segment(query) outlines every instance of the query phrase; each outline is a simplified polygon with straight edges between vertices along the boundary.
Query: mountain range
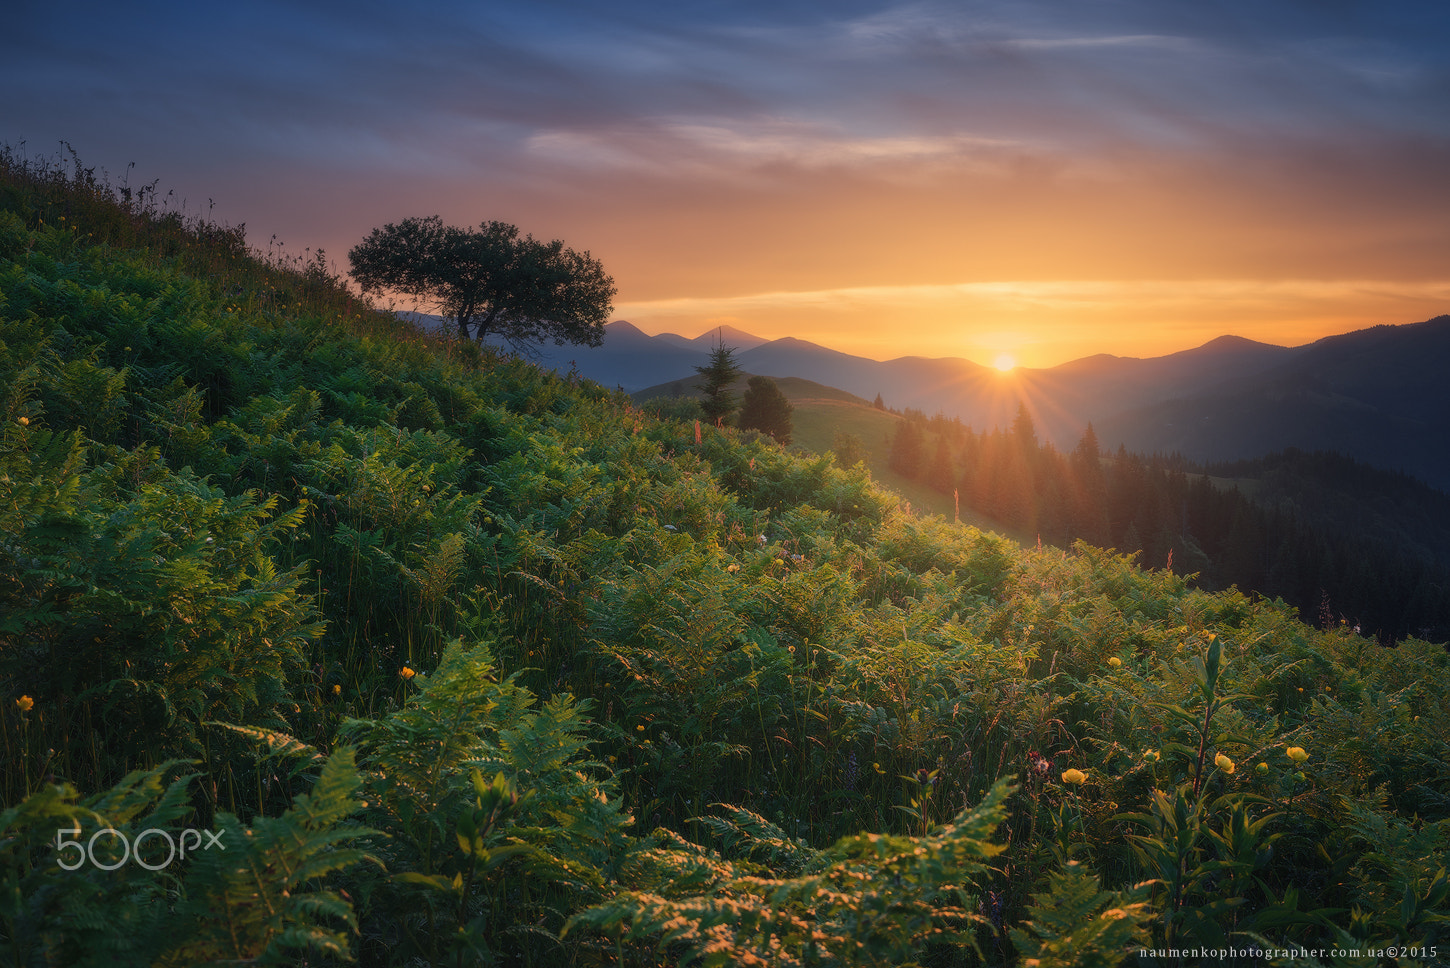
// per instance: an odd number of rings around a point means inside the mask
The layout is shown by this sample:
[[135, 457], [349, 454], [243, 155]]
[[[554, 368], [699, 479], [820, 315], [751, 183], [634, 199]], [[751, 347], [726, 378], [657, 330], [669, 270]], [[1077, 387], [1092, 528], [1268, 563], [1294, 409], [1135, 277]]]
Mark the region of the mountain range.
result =
[[1450, 486], [1450, 314], [1418, 323], [1378, 326], [1290, 348], [1225, 335], [1193, 349], [1146, 359], [1100, 354], [1048, 368], [1019, 368], [1006, 374], [961, 358], [906, 357], [878, 362], [794, 338], [767, 340], [727, 326], [691, 339], [673, 334], [649, 335], [624, 320], [609, 323], [602, 347], [544, 346], [539, 363], [558, 370], [574, 366], [582, 376], [635, 393], [651, 387], [664, 396], [691, 388], [715, 343], [733, 347], [738, 364], [751, 374], [806, 379], [872, 400], [879, 393], [888, 407], [954, 415], [977, 430], [1008, 426], [1025, 403], [1040, 439], [1065, 449], [1073, 446], [1091, 421], [1103, 448], [1149, 453], [1177, 453], [1199, 462], [1250, 458], [1288, 447], [1339, 452], [1379, 467], [1405, 472], [1446, 491]]

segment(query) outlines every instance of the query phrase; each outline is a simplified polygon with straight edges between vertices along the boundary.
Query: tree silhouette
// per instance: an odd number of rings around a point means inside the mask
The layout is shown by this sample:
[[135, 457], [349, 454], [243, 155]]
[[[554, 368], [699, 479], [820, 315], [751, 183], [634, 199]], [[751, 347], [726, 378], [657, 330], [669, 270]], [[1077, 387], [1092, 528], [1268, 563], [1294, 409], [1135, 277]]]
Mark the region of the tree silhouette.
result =
[[742, 429], [755, 429], [771, 435], [778, 443], [789, 444], [792, 436], [792, 406], [772, 379], [762, 376], [752, 376], [748, 382], [737, 424]]
[[705, 382], [695, 386], [705, 395], [700, 407], [706, 417], [718, 426], [723, 426], [737, 406], [737, 399], [729, 389], [742, 372], [734, 358], [734, 348], [718, 343], [711, 352], [709, 365], [695, 367], [696, 372], [705, 378]]
[[445, 226], [437, 215], [425, 218], [412, 218], [377, 229], [349, 252], [352, 275], [365, 293], [397, 292], [423, 299], [456, 324], [463, 338], [498, 337], [515, 349], [527, 349], [546, 340], [600, 346], [616, 288], [598, 260], [564, 247], [562, 241], [542, 242], [520, 234], [515, 226], [495, 221], [482, 223], [478, 229]]
[[917, 421], [907, 418], [899, 423], [892, 441], [889, 462], [891, 468], [906, 477], [914, 479], [920, 473], [924, 455], [925, 442], [922, 427]]

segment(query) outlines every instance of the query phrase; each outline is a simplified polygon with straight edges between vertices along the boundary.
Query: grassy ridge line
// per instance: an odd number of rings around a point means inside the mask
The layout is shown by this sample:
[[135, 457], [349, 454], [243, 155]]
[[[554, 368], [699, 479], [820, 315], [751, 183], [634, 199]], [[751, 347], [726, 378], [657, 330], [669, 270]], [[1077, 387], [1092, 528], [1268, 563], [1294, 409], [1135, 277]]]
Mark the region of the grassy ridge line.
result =
[[[622, 398], [471, 347], [395, 340], [346, 315], [285, 306], [193, 277], [174, 259], [90, 245], [30, 213], [0, 231], [4, 386], [0, 728], [23, 790], [7, 790], [6, 835], [0, 867], [21, 900], [59, 896], [150, 921], [158, 938], [188, 937], [188, 962], [255, 957], [294, 936], [251, 911], [255, 944], [231, 953], [193, 932], [213, 903], [283, 895], [281, 879], [242, 891], [220, 870], [187, 882], [184, 905], [142, 870], [64, 878], [53, 862], [58, 807], [45, 771], [99, 793], [129, 768], [194, 757], [201, 777], [182, 788], [205, 816], [283, 819], [296, 843], [320, 851], [348, 814], [389, 835], [366, 846], [387, 867], [318, 868], [340, 892], [293, 911], [315, 950], [354, 948], [366, 964], [473, 961], [674, 964], [685, 958], [802, 963], [1119, 963], [1142, 946], [1210, 943], [1250, 930], [1284, 944], [1348, 940], [1427, 944], [1443, 938], [1450, 674], [1443, 649], [1410, 640], [1392, 653], [1346, 633], [1309, 630], [1276, 603], [1200, 592], [1099, 549], [1026, 549], [972, 528], [907, 515], [862, 475], [742, 435], [647, 418]], [[84, 927], [61, 906], [6, 904], [5, 929], [28, 952], [50, 951]], [[366, 807], [353, 806], [345, 762], [319, 758], [354, 749]]]
[[[1023, 543], [1033, 543], [1037, 536], [1014, 532], [987, 516], [957, 504], [952, 497], [898, 473], [889, 466], [890, 439], [902, 416], [872, 407], [869, 401], [839, 389], [796, 377], [772, 378], [794, 408], [792, 445], [798, 450], [817, 455], [823, 455], [834, 450], [836, 432], [855, 434], [862, 442], [867, 454], [867, 464], [873, 479], [908, 502], [912, 508], [924, 513], [937, 514], [977, 527], [1005, 534]], [[678, 399], [695, 400], [700, 398], [687, 378], [636, 391], [631, 397], [649, 407], [653, 401]], [[745, 373], [731, 388], [737, 396], [743, 392], [750, 375]]]

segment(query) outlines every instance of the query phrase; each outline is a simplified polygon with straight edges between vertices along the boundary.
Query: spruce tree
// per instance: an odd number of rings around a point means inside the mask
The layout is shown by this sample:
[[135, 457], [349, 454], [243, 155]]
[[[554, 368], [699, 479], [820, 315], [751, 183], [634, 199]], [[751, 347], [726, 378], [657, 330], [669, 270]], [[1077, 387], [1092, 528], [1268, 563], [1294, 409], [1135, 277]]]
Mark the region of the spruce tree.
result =
[[711, 352], [709, 365], [695, 367], [696, 371], [705, 378], [705, 383], [694, 385], [704, 396], [700, 407], [706, 417], [718, 426], [723, 426], [737, 407], [737, 399], [729, 389], [742, 372], [734, 358], [734, 348], [718, 343]]
[[944, 494], [952, 491], [954, 483], [954, 475], [949, 447], [945, 434], [939, 434], [933, 458], [927, 472], [926, 482], [934, 489]]
[[892, 441], [889, 462], [891, 469], [911, 479], [915, 479], [921, 471], [925, 448], [924, 433], [916, 421], [905, 419], [898, 426]]

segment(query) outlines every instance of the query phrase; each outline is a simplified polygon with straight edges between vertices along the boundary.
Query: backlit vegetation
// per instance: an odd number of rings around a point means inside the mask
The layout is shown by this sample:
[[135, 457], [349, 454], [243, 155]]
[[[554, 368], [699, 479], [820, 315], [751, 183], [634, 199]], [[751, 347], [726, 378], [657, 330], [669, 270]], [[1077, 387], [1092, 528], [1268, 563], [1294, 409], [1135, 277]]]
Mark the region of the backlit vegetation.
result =
[[[318, 256], [296, 263], [249, 254], [242, 234], [111, 188], [84, 168], [31, 163], [0, 155], [0, 733], [6, 765], [0, 811], [0, 951], [16, 964], [1007, 965], [1138, 964], [1140, 947], [1447, 947], [1450, 673], [1444, 648], [1409, 638], [1391, 651], [1341, 629], [1315, 631], [1279, 603], [1193, 589], [1184, 578], [1090, 546], [1029, 549], [968, 527], [907, 514], [860, 470], [793, 456], [761, 436], [644, 415], [625, 398], [465, 343], [425, 338], [356, 302]], [[100, 832], [221, 830], [229, 846], [153, 870], [121, 858], [116, 835], [94, 842], [95, 865], [59, 866], [56, 831]], [[1295, 963], [1376, 964], [1327, 956]]]

